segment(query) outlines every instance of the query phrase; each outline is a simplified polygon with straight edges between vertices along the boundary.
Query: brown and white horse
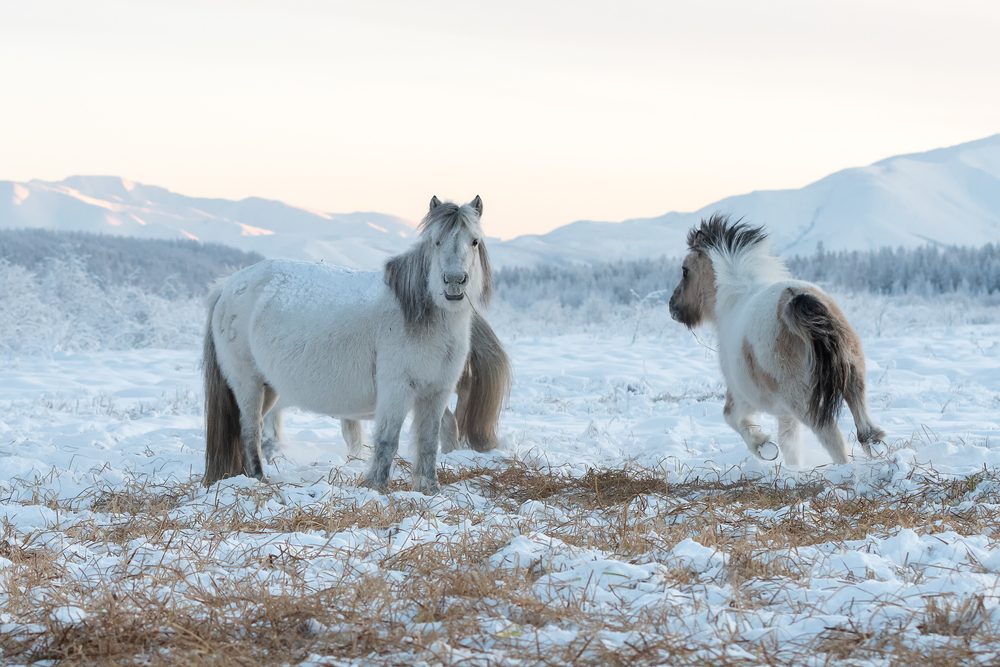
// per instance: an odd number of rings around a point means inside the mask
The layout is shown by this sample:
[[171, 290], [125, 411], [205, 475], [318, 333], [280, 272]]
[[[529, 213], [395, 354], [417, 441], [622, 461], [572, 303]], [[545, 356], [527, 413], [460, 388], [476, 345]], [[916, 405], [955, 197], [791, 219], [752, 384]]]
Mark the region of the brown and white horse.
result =
[[[777, 458], [779, 446], [787, 464], [800, 465], [801, 422], [811, 428], [836, 464], [848, 462], [847, 444], [836, 422], [844, 399], [854, 418], [859, 442], [871, 457], [871, 443], [883, 441], [885, 434], [873, 422], [867, 406], [865, 387], [865, 363], [860, 340], [830, 296], [814, 284], [791, 279], [783, 262], [771, 253], [764, 229], [730, 221], [727, 216], [716, 214], [688, 232], [689, 252], [683, 263], [683, 276], [669, 303], [671, 317], [690, 328], [706, 323], [718, 330], [720, 368], [728, 386], [724, 414], [727, 423], [741, 435], [752, 453], [768, 461]], [[760, 411], [778, 416], [778, 447], [755, 421]]]

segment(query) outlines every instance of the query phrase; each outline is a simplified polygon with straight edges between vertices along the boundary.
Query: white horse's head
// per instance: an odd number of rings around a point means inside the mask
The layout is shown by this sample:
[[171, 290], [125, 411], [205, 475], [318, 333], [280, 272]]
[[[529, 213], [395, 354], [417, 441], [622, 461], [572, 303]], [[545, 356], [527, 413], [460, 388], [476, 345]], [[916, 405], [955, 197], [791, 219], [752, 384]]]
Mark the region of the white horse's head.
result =
[[492, 295], [494, 281], [480, 223], [483, 205], [480, 197], [460, 206], [451, 202], [442, 202], [436, 196], [431, 199], [429, 212], [421, 223], [419, 243], [409, 251], [386, 262], [384, 280], [395, 292], [407, 323], [417, 323], [425, 320], [434, 308], [455, 310], [486, 306]]

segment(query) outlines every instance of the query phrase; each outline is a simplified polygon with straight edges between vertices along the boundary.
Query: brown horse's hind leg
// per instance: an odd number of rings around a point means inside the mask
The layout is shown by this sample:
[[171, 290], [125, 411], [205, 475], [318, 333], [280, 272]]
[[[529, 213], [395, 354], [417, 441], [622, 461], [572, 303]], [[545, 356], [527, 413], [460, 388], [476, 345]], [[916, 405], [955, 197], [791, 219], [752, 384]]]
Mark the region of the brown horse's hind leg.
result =
[[801, 424], [798, 420], [791, 416], [783, 416], [779, 418], [778, 443], [784, 458], [786, 464], [797, 466], [801, 464]]
[[848, 462], [847, 446], [843, 434], [835, 420], [829, 422], [826, 426], [812, 428], [815, 434], [829, 454], [835, 464], [843, 464]]
[[758, 414], [749, 404], [734, 397], [731, 392], [727, 391], [725, 406], [723, 412], [727, 423], [741, 435], [750, 451], [755, 455], [764, 460], [774, 460], [778, 453], [778, 447], [772, 442], [769, 434], [765, 433], [755, 421]]
[[844, 394], [844, 398], [847, 403], [855, 422], [858, 442], [862, 445], [865, 452], [870, 458], [873, 454], [871, 444], [875, 442], [884, 442], [885, 432], [874, 424], [868, 408], [864, 381], [865, 373], [863, 362], [853, 364]]

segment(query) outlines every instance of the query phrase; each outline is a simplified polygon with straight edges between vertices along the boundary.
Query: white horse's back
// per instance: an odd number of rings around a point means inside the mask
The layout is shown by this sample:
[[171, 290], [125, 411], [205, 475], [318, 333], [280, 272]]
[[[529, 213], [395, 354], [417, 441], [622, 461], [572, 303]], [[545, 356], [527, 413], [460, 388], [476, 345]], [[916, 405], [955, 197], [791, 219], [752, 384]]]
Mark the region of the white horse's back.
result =
[[374, 413], [376, 393], [372, 362], [379, 326], [390, 312], [384, 303], [391, 298], [377, 272], [363, 272], [311, 263], [280, 260], [267, 260], [234, 274], [226, 281], [215, 310], [215, 324], [223, 335], [217, 343], [220, 364], [225, 375], [255, 373], [280, 396], [281, 406], [293, 406], [345, 418], [370, 419]]

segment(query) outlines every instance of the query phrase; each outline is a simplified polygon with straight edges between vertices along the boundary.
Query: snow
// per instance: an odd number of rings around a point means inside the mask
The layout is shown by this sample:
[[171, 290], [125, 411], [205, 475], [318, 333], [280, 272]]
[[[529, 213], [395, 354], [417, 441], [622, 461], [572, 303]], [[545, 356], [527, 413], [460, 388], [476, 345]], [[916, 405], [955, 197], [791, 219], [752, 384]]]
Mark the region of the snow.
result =
[[[121, 549], [73, 539], [81, 525], [114, 526], [115, 517], [89, 500], [97, 493], [127, 489], [131, 485], [185, 482], [203, 473], [202, 402], [197, 350], [139, 350], [4, 358], [0, 363], [0, 522], [11, 537], [58, 545], [64, 576], [79, 581], [148, 576], [163, 567], [184, 573], [191, 588], [210, 580], [257, 580], [279, 591], [284, 584], [282, 570], [247, 566], [240, 553], [264, 559], [293, 552], [305, 582], [318, 587], [379, 574], [394, 578], [392, 559], [419, 545], [446, 546], [504, 536], [484, 559], [495, 570], [532, 569], [536, 596], [550, 606], [582, 609], [588, 617], [626, 619], [626, 624], [610, 624], [591, 637], [607, 650], [624, 650], [656, 635], [682, 637], [705, 658], [756, 659], [755, 645], [780, 651], [807, 645], [835, 629], [898, 633], [917, 647], [930, 647], [941, 637], [918, 632], [915, 612], [929, 599], [959, 600], [982, 595], [986, 623], [999, 623], [1000, 550], [988, 521], [980, 534], [899, 526], [873, 526], [853, 538], [753, 554], [755, 566], [778, 574], [737, 581], [740, 555], [718, 548], [703, 536], [685, 536], [670, 547], [624, 557], [565, 538], [569, 509], [555, 502], [529, 500], [505, 509], [466, 482], [449, 485], [435, 498], [398, 490], [390, 498], [355, 486], [364, 463], [350, 459], [337, 422], [322, 416], [294, 411], [287, 415], [285, 456], [267, 470], [274, 494], [247, 499], [265, 485], [243, 478], [228, 480], [208, 491], [195, 487], [169, 516], [193, 516], [228, 504], [244, 515], [267, 521], [297, 508], [349, 501], [359, 508], [391, 505], [404, 514], [390, 529], [354, 527], [332, 531], [251, 531], [216, 542], [208, 570], [194, 554], [170, 550], [169, 541], [136, 540]], [[803, 469], [756, 460], [722, 418], [723, 386], [712, 351], [678, 326], [630, 344], [631, 334], [583, 333], [546, 336], [500, 332], [515, 364], [515, 385], [501, 425], [503, 451], [480, 455], [461, 450], [441, 457], [444, 469], [480, 465], [504, 468], [514, 459], [548, 465], [575, 476], [603, 467], [643, 466], [671, 482], [756, 480], [769, 488], [798, 488], [819, 482], [829, 486], [827, 510], [800, 504], [798, 512], [835, 512], [829, 503], [869, 498], [888, 506], [963, 478], [969, 487], [956, 509], [974, 509], [994, 480], [975, 487], [976, 476], [1000, 468], [997, 431], [1000, 420], [1000, 325], [925, 326], [866, 340], [869, 398], [876, 421], [888, 434], [888, 452], [869, 461], [856, 446], [854, 462], [834, 467], [811, 434], [807, 436]], [[507, 649], [569, 646], [588, 633], [575, 621], [533, 624], [498, 611], [463, 645], [436, 640], [420, 655], [448, 663], [500, 660]], [[696, 520], [680, 497], [647, 494], [624, 507], [635, 529], [669, 516], [682, 524]], [[727, 531], [759, 530], [793, 520], [788, 507], [742, 509], [736, 504], [718, 511], [756, 517], [753, 526], [730, 525]], [[441, 632], [441, 625], [404, 606], [391, 608], [415, 637]], [[92, 612], [68, 600], [51, 613], [62, 624], [84, 623]], [[596, 510], [585, 515], [595, 531], [609, 530], [607, 515]], [[197, 605], [180, 587], [161, 591], [181, 605]], [[0, 613], [3, 632], [25, 632], [14, 617]], [[313, 634], [333, 631], [311, 619]], [[449, 520], [472, 510], [477, 520]], [[325, 664], [326, 658], [314, 654], [306, 664]], [[0, 588], [0, 610], [11, 591]], [[0, 572], [14, 565], [0, 557]], [[854, 430], [846, 414], [841, 427]], [[405, 429], [400, 450], [408, 452]], [[978, 510], [996, 513], [987, 502]]]

